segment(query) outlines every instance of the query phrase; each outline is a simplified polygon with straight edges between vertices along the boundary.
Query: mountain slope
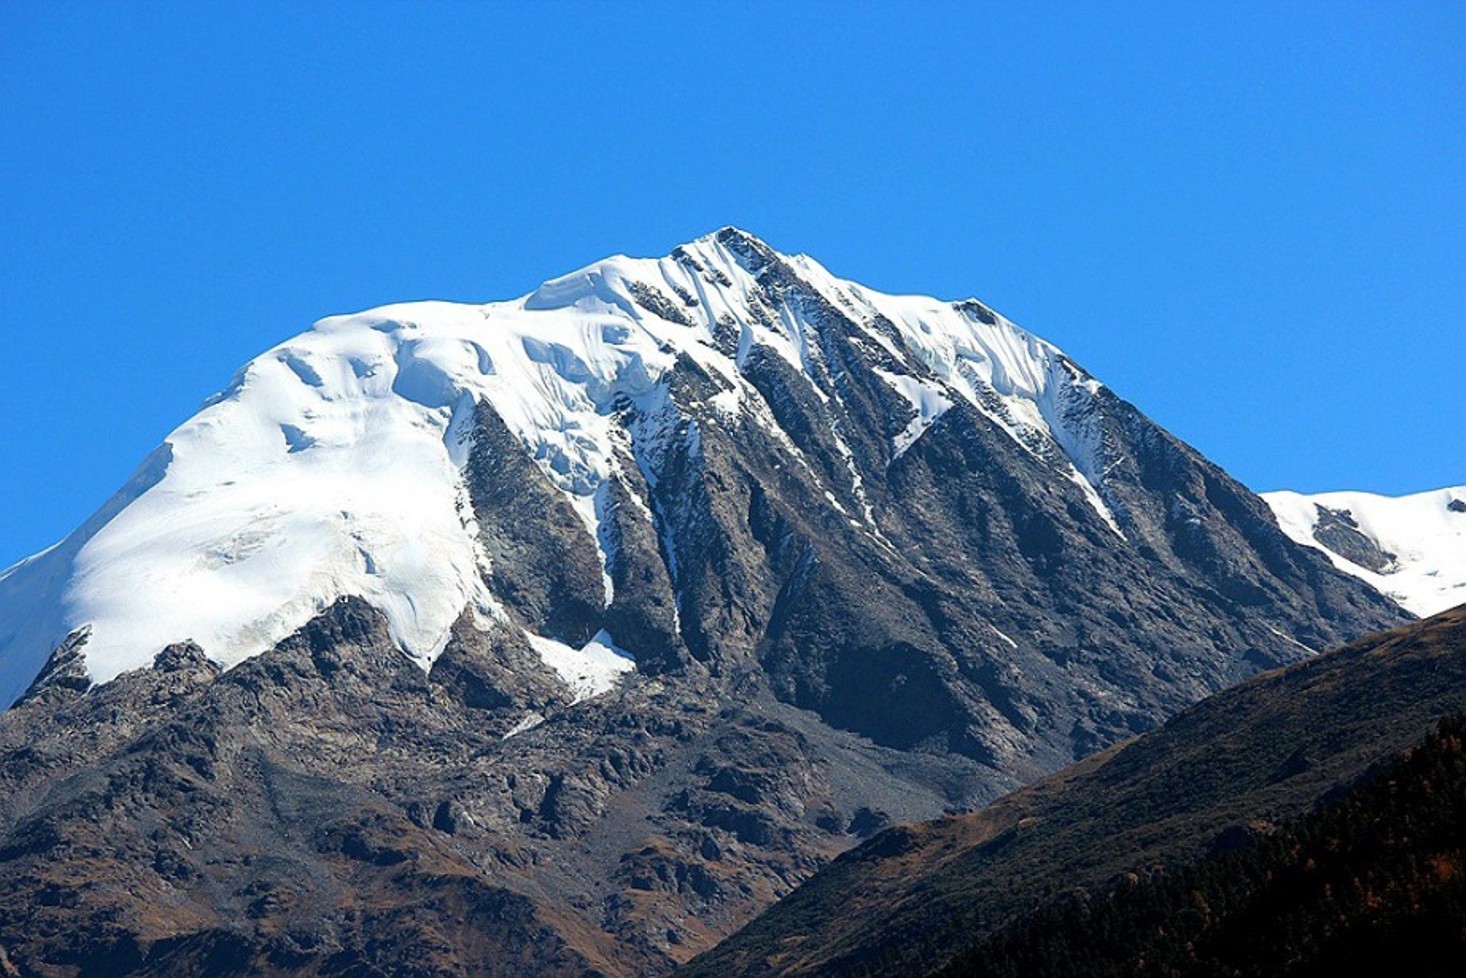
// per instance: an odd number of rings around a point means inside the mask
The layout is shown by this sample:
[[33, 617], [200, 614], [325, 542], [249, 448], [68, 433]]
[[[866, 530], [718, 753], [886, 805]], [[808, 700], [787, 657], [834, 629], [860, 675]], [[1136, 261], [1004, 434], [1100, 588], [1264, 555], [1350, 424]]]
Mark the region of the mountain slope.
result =
[[1082, 762], [973, 814], [889, 830], [845, 855], [740, 933], [678, 974], [802, 975], [925, 974], [971, 944], [988, 940], [995, 949], [1034, 912], [1056, 913], [1074, 899], [1103, 899], [1116, 884], [1158, 877], [1272, 831], [1270, 826], [1298, 816], [1423, 739], [1441, 717], [1466, 710], [1466, 607], [1357, 642], [1336, 652], [1261, 677], [1205, 700], [1150, 734]]
[[1117, 976], [1199, 974], [1333, 975], [1342, 973], [1385, 974], [1407, 960], [1414, 975], [1447, 977], [1458, 973], [1466, 944], [1466, 873], [1466, 715], [1456, 715], [1410, 751], [1320, 803], [1319, 809], [1279, 825], [1263, 821], [1221, 838], [1206, 859], [1179, 871], [1130, 876], [1108, 893], [1075, 892], [1015, 921], [967, 949], [939, 974], [943, 976]]
[[[158, 450], [120, 494], [68, 539], [0, 576], [0, 677], [23, 696], [0, 720], [0, 882], [18, 894], [0, 936], [12, 959], [60, 964], [70, 940], [178, 970], [225, 952], [280, 971], [328, 972], [345, 960], [395, 971], [396, 955], [456, 946], [464, 974], [476, 957], [427, 913], [451, 876], [460, 910], [514, 919], [494, 940], [557, 946], [543, 973], [658, 974], [717, 942], [837, 854], [885, 824], [965, 809], [1136, 732], [1254, 672], [1403, 619], [1401, 608], [1282, 534], [1264, 503], [1046, 344], [976, 302], [881, 295], [728, 228], [655, 259], [610, 258], [504, 304], [413, 303], [330, 320], [258, 357]], [[394, 913], [391, 946], [370, 942], [361, 906]], [[263, 858], [277, 839], [291, 841], [279, 863]]]
[[1280, 491], [1261, 495], [1275, 513], [1282, 528], [1294, 541], [1323, 551], [1338, 569], [1364, 580], [1417, 615], [1426, 616], [1466, 602], [1466, 487], [1454, 487], [1396, 497], [1357, 492], [1337, 492], [1309, 495]]

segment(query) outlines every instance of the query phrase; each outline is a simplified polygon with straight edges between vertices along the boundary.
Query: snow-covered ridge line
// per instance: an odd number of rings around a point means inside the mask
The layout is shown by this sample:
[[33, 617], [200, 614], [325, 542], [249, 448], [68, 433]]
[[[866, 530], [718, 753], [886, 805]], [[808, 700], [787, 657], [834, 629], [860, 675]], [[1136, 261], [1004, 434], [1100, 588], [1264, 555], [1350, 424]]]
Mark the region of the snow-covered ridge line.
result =
[[[174, 431], [115, 497], [64, 542], [0, 573], [0, 695], [7, 703], [23, 690], [54, 648], [73, 630], [88, 626], [85, 665], [95, 683], [147, 665], [166, 644], [191, 638], [225, 668], [268, 649], [342, 595], [358, 595], [385, 613], [396, 641], [426, 667], [438, 655], [465, 609], [478, 621], [506, 619], [484, 582], [486, 564], [463, 478], [475, 405], [487, 401], [575, 507], [600, 545], [601, 491], [618, 467], [616, 404], [630, 401], [655, 416], [675, 409], [667, 395], [669, 373], [683, 356], [728, 386], [711, 405], [727, 417], [740, 412], [793, 447], [740, 369], [754, 346], [768, 349], [808, 376], [822, 356], [816, 328], [787, 303], [771, 308], [758, 282], [755, 259], [782, 262], [801, 283], [847, 316], [903, 368], [881, 374], [917, 415], [890, 448], [902, 454], [959, 397], [995, 419], [1022, 445], [1045, 444], [1058, 457], [1113, 526], [1083, 447], [1065, 428], [1065, 397], [1098, 384], [1075, 370], [1060, 352], [977, 303], [881, 294], [834, 277], [810, 258], [781, 256], [745, 233], [725, 228], [656, 259], [613, 257], [548, 282], [521, 299], [480, 305], [415, 301], [327, 319], [253, 359], [191, 419]], [[879, 537], [867, 504], [863, 516]]]
[[1323, 551], [1338, 569], [1360, 578], [1417, 615], [1428, 616], [1466, 602], [1466, 485], [1394, 497], [1355, 491], [1329, 492], [1309, 495], [1288, 491], [1262, 493], [1285, 533], [1298, 543]]

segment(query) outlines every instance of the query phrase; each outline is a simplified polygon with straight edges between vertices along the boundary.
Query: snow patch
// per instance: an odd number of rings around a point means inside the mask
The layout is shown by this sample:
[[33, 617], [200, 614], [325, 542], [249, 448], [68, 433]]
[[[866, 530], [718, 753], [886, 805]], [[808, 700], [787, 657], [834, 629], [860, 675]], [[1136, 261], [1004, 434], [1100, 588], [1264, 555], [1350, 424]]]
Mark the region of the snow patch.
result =
[[1015, 649], [1019, 647], [1017, 642], [1004, 632], [989, 622], [988, 625], [999, 637], [1011, 647]]
[[893, 460], [901, 457], [914, 442], [952, 406], [952, 401], [937, 388], [914, 377], [896, 374], [876, 368], [875, 372], [911, 405], [915, 415], [902, 432], [897, 433], [893, 439]]
[[634, 656], [615, 645], [609, 633], [603, 629], [583, 646], [577, 649], [558, 641], [526, 632], [526, 638], [544, 663], [556, 672], [564, 683], [571, 688], [575, 704], [612, 690], [621, 677], [635, 668]]
[[510, 730], [505, 733], [501, 739], [506, 740], [535, 728], [544, 723], [546, 719], [542, 714], [534, 711], [528, 711]]
[[[1446, 488], [1396, 497], [1349, 491], [1303, 494], [1288, 490], [1260, 494], [1272, 509], [1282, 530], [1296, 542], [1324, 552], [1337, 569], [1360, 578], [1416, 615], [1426, 617], [1466, 602], [1466, 486]], [[1395, 563], [1388, 573], [1380, 573], [1358, 565], [1329, 549], [1315, 538], [1320, 505], [1330, 510], [1349, 512], [1359, 531], [1381, 550], [1395, 555]]]
[[1304, 644], [1274, 627], [1264, 623], [1264, 628], [1276, 637], [1306, 652], [1311, 655], [1317, 655], [1318, 651]]
[[735, 386], [722, 391], [708, 399], [711, 406], [725, 416], [733, 417], [739, 414], [742, 401], [742, 394], [739, 388]]

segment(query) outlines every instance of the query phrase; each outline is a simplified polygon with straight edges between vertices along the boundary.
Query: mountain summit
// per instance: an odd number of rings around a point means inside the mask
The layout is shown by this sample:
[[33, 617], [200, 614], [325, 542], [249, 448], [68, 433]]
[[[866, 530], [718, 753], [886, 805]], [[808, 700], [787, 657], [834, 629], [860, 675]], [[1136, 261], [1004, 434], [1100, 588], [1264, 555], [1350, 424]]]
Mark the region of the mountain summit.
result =
[[[428, 667], [443, 649], [459, 616], [504, 622], [507, 608], [486, 584], [493, 573], [466, 487], [476, 410], [488, 410], [533, 459], [596, 544], [602, 587], [587, 586], [582, 617], [614, 602], [614, 535], [605, 520], [613, 486], [631, 466], [650, 486], [665, 455], [697, 450], [698, 422], [756, 426], [808, 474], [828, 505], [880, 549], [892, 548], [873, 507], [891, 467], [956, 402], [977, 413], [1051, 473], [1067, 480], [1112, 533], [1102, 546], [1130, 545], [1115, 513], [1132, 518], [1106, 480], [1116, 447], [1106, 444], [1099, 385], [1054, 347], [1022, 331], [978, 302], [883, 295], [834, 277], [809, 257], [778, 255], [749, 233], [727, 227], [655, 260], [618, 256], [550, 281], [520, 300], [479, 306], [419, 301], [326, 320], [248, 363], [197, 415], [172, 433], [103, 509], [61, 544], [4, 572], [0, 580], [0, 690], [17, 696], [67, 635], [76, 636], [88, 677], [98, 683], [147, 664], [164, 645], [189, 639], [225, 668], [267, 650], [342, 595], [359, 595], [386, 615], [397, 644]], [[788, 404], [785, 384], [814, 399], [827, 456], [811, 458]], [[705, 395], [683, 408], [669, 396], [675, 381], [696, 375]], [[584, 630], [555, 619], [542, 639], [585, 641]], [[859, 357], [872, 383], [853, 388], [847, 360]], [[572, 661], [574, 650], [546, 649], [553, 661]], [[676, 548], [664, 552], [672, 573]]]
[[68, 539], [0, 575], [0, 690], [20, 699], [0, 720], [0, 882], [18, 896], [0, 910], [0, 945], [12, 959], [77, 970], [121, 956], [157, 973], [234, 960], [256, 970], [307, 973], [440, 959], [463, 973], [656, 974], [708, 947], [880, 825], [963, 809], [1157, 723], [1210, 692], [1408, 617], [1400, 607], [1281, 532], [1268, 505], [1047, 344], [978, 302], [880, 294], [728, 227], [655, 259], [609, 258], [501, 304], [408, 303], [326, 320], [255, 359], [145, 461], [125, 488]]
[[[127, 486], [73, 536], [0, 577], [0, 686], [16, 696], [67, 634], [79, 634], [87, 675], [97, 683], [149, 664], [160, 647], [190, 638], [226, 668], [268, 649], [342, 595], [359, 595], [386, 615], [397, 643], [427, 667], [443, 649], [460, 615], [504, 622], [506, 605], [486, 585], [492, 563], [471, 512], [466, 467], [480, 405], [523, 447], [596, 543], [603, 583], [587, 585], [581, 618], [613, 603], [614, 543], [606, 522], [612, 484], [630, 467], [650, 482], [667, 452], [696, 450], [699, 411], [723, 424], [752, 423], [810, 474], [827, 503], [880, 548], [888, 548], [865, 483], [880, 476], [957, 401], [969, 405], [1075, 487], [1121, 542], [1125, 538], [1102, 494], [1104, 450], [1087, 408], [1099, 386], [1058, 352], [972, 300], [962, 303], [881, 295], [835, 278], [808, 257], [781, 257], [748, 233], [727, 227], [656, 260], [615, 257], [551, 281], [519, 300], [476, 306], [424, 301], [329, 319], [256, 358], [144, 462]], [[877, 430], [845, 435], [853, 420], [833, 413], [821, 434], [838, 459], [809, 458], [759, 380], [794, 383], [822, 409], [843, 407], [846, 355], [860, 353], [881, 384], [859, 394], [881, 423]], [[668, 397], [683, 376], [697, 376], [707, 395], [684, 411]], [[569, 622], [556, 620], [542, 638], [585, 640]], [[835, 348], [821, 333], [832, 313], [849, 326]], [[877, 470], [863, 472], [850, 441], [861, 441]]]

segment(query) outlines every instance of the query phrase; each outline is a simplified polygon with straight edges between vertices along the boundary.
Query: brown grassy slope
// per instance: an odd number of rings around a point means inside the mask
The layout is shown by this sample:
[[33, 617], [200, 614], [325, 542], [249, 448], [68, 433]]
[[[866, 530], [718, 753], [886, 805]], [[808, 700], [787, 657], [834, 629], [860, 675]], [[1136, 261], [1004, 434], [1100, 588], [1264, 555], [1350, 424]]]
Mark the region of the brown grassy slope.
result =
[[1257, 826], [1252, 833], [1234, 833], [1211, 856], [1178, 870], [1128, 875], [1117, 886], [1066, 893], [966, 948], [937, 978], [1230, 978], [1241, 974], [1283, 978], [1329, 978], [1342, 974], [1391, 974], [1406, 960], [1416, 978], [1458, 978], [1466, 951], [1466, 713], [1443, 719], [1438, 730], [1390, 764], [1306, 815], [1274, 827]]
[[1155, 865], [1181, 865], [1205, 855], [1226, 831], [1293, 817], [1424, 737], [1439, 717], [1466, 709], [1466, 612], [1465, 607], [1364, 639], [1327, 655], [1270, 673], [1204, 701], [1152, 733], [1088, 759], [973, 814], [887, 831], [842, 857], [752, 924], [683, 970], [686, 975], [807, 975], [920, 974], [940, 966], [961, 948], [1056, 894], [1076, 888], [1102, 886], [1124, 874]]

